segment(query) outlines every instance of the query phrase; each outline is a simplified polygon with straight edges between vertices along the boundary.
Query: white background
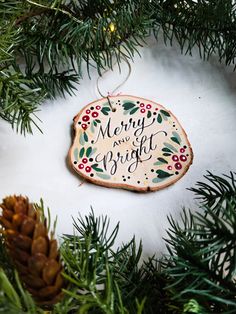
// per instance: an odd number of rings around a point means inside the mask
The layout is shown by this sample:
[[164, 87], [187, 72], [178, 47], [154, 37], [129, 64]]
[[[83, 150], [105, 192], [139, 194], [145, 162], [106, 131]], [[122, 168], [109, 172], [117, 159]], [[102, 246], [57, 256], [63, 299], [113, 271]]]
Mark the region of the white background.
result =
[[[236, 147], [235, 143], [236, 133], [236, 106], [235, 102], [236, 90], [236, 73], [217, 62], [217, 58], [213, 58], [209, 62], [201, 61], [197, 53], [185, 56], [180, 54], [178, 46], [172, 47], [166, 47], [161, 43], [150, 38], [148, 45], [140, 50], [141, 58], [136, 54], [130, 78], [120, 89], [121, 94], [135, 95], [146, 98], [162, 104], [176, 116], [186, 131], [193, 148], [194, 156], [193, 164], [185, 176], [174, 185], [161, 191], [141, 194], [123, 190], [111, 189], [94, 185], [86, 182], [81, 185], [82, 180], [68, 168], [66, 161], [67, 155], [72, 139], [72, 120], [82, 107], [99, 98], [95, 90], [97, 75], [96, 71], [91, 71], [91, 80], [87, 77], [86, 69], [75, 96], [44, 103], [38, 116], [42, 119], [43, 135], [36, 131], [34, 135], [24, 137], [13, 132], [7, 123], [0, 119], [0, 199], [10, 194], [20, 194], [27, 195], [31, 201], [37, 202], [42, 197], [46, 205], [50, 207], [52, 216], [58, 216], [57, 234], [72, 233], [72, 216], [76, 218], [79, 214], [88, 214], [92, 205], [96, 215], [109, 215], [112, 227], [120, 220], [120, 230], [116, 245], [126, 242], [135, 234], [137, 240], [143, 239], [144, 255], [151, 255], [156, 252], [158, 256], [165, 251], [163, 237], [168, 226], [167, 215], [171, 214], [178, 219], [183, 206], [197, 209], [196, 203], [191, 192], [185, 189], [194, 185], [196, 181], [202, 180], [207, 169], [217, 174], [236, 170]], [[113, 90], [124, 78], [127, 72], [127, 65], [123, 63], [121, 76], [117, 71], [107, 73], [101, 83], [101, 89], [105, 92]]]

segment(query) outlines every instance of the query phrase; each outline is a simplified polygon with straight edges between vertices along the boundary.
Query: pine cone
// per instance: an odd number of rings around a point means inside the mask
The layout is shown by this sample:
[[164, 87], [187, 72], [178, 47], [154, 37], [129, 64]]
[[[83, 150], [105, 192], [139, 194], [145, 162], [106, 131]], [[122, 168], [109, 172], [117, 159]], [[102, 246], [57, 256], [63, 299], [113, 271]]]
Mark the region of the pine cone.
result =
[[42, 306], [49, 306], [59, 301], [62, 294], [63, 279], [61, 274], [62, 270], [62, 266], [59, 259], [59, 254], [57, 246], [57, 241], [53, 238], [53, 234], [49, 237], [46, 225], [46, 221], [42, 216], [42, 212], [29, 203], [28, 199], [21, 196], [11, 196], [4, 199], [0, 206], [2, 209], [2, 216], [0, 216], [0, 223], [4, 228], [3, 232], [6, 246], [10, 256], [19, 274], [22, 281], [37, 303]]

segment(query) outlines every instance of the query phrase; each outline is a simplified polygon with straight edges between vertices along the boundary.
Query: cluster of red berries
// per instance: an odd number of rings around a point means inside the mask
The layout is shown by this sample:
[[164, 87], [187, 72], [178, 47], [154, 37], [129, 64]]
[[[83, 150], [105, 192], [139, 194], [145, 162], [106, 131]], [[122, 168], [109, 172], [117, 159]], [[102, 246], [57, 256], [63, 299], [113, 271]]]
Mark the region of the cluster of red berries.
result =
[[83, 162], [79, 164], [78, 167], [80, 170], [85, 169], [86, 172], [89, 173], [93, 170], [92, 169], [89, 165], [85, 165], [87, 164], [89, 160], [87, 158], [83, 158], [82, 161]]
[[147, 104], [146, 107], [144, 103], [141, 103], [140, 106], [141, 109], [140, 110], [141, 113], [145, 113], [147, 108], [147, 110], [149, 110], [153, 107], [152, 106], [151, 104]]
[[[99, 112], [97, 111], [101, 110], [101, 106], [97, 105], [94, 109], [94, 107], [90, 107], [90, 109], [87, 109], [85, 112], [86, 114], [82, 116], [82, 120], [84, 123], [83, 122], [81, 126], [85, 131], [88, 127], [88, 121], [89, 123], [90, 119], [92, 117], [93, 118], [97, 118], [99, 116]], [[91, 114], [91, 117], [90, 117], [90, 113]], [[85, 123], [86, 121], [87, 123]]]
[[[181, 170], [182, 168], [182, 163], [181, 165], [180, 161], [182, 162], [186, 162], [187, 160], [187, 156], [182, 154], [186, 153], [185, 152], [186, 146], [184, 146], [184, 147], [180, 149], [180, 153], [182, 153], [178, 156], [179, 155], [174, 155], [172, 156], [172, 160], [175, 162], [174, 167], [177, 170]], [[168, 170], [172, 170], [173, 167], [170, 164], [167, 168]]]

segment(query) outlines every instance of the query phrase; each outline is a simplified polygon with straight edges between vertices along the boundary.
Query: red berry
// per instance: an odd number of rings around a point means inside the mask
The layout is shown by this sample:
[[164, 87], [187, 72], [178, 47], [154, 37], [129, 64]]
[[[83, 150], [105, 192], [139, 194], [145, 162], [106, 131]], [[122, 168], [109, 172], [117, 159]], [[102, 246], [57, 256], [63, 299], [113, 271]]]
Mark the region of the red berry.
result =
[[85, 169], [86, 172], [91, 172], [92, 168], [89, 166], [88, 165]]
[[93, 119], [94, 118], [98, 117], [98, 112], [93, 112], [92, 115]]
[[172, 158], [173, 161], [179, 161], [179, 159], [177, 155], [173, 155]]
[[175, 168], [178, 170], [182, 169], [182, 165], [178, 162], [175, 164]]
[[139, 110], [142, 112], [140, 113], [145, 113], [146, 110], [144, 109]]
[[87, 125], [86, 124], [82, 124], [82, 127], [85, 131], [87, 129]]
[[155, 108], [155, 110], [159, 110], [159, 108]]
[[168, 166], [167, 168], [168, 170], [172, 170], [172, 166]]
[[78, 167], [79, 169], [83, 169], [84, 167], [84, 165], [83, 164], [79, 164]]
[[84, 164], [88, 162], [88, 159], [87, 158], [83, 158], [82, 161]]
[[82, 120], [85, 122], [89, 121], [90, 119], [91, 118], [87, 115], [86, 115], [82, 117]]
[[180, 160], [184, 162], [187, 161], [187, 157], [184, 155], [180, 155]]
[[143, 102], [142, 104], [141, 102], [140, 107], [144, 107], [145, 106]]
[[90, 114], [91, 111], [88, 109], [86, 111], [87, 114]]
[[147, 104], [146, 109], [151, 109], [152, 108], [151, 104]]
[[96, 106], [96, 109], [99, 110], [102, 108], [100, 106]]
[[182, 147], [180, 150], [181, 153], [184, 153], [185, 151], [184, 147], [183, 149]]

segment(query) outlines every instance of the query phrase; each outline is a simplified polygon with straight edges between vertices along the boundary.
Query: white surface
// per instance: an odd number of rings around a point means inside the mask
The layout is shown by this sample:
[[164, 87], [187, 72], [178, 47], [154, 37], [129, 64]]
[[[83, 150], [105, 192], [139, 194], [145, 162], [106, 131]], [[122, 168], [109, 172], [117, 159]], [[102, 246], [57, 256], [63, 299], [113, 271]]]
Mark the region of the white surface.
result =
[[[72, 138], [71, 133], [72, 119], [84, 105], [98, 98], [95, 92], [96, 71], [91, 72], [92, 80], [88, 78], [86, 74], [79, 87], [76, 96], [45, 103], [39, 115], [43, 122], [43, 135], [36, 131], [33, 136], [24, 137], [13, 132], [8, 124], [0, 119], [0, 199], [10, 194], [21, 194], [26, 195], [33, 201], [38, 201], [42, 197], [46, 205], [50, 207], [52, 216], [58, 215], [57, 234], [72, 233], [72, 215], [76, 218], [79, 212], [83, 215], [89, 212], [92, 205], [96, 215], [104, 214], [110, 217], [112, 227], [120, 220], [120, 232], [117, 240], [117, 244], [128, 241], [135, 234], [137, 240], [142, 239], [144, 247], [144, 253], [150, 255], [156, 252], [159, 254], [164, 251], [164, 243], [162, 239], [168, 226], [167, 217], [168, 213], [178, 217], [183, 205], [187, 207], [195, 207], [192, 193], [185, 189], [194, 185], [209, 170], [218, 174], [225, 173], [236, 169], [236, 148], [235, 144], [236, 132], [236, 126], [235, 122], [236, 110], [235, 98], [236, 94], [236, 73], [232, 73], [232, 68], [226, 68], [215, 61], [205, 62], [199, 59], [198, 54], [192, 57], [181, 55], [178, 47], [167, 47], [150, 39], [149, 46], [141, 49], [142, 58], [136, 55], [131, 74], [129, 79], [120, 91], [124, 94], [135, 95], [159, 102], [176, 115], [185, 130], [192, 145], [194, 154], [193, 164], [185, 176], [174, 185], [161, 191], [143, 194], [122, 190], [110, 189], [87, 183], [80, 185], [81, 179], [69, 170], [66, 164], [66, 159]], [[100, 86], [105, 92], [114, 89], [122, 80], [127, 70], [124, 63], [122, 75], [115, 73], [108, 72]]]

